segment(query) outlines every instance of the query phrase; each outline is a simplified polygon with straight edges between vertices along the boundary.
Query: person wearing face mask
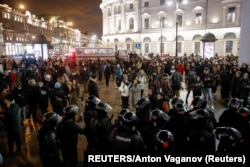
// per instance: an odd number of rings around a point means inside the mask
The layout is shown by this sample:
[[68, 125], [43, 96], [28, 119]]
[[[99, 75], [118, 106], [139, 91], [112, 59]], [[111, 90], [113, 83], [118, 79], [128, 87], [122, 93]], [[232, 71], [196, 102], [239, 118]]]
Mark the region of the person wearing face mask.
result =
[[[21, 153], [21, 133], [22, 131], [20, 117], [20, 107], [15, 103], [13, 95], [10, 93], [5, 97], [4, 102], [6, 106], [5, 115], [5, 129], [7, 134], [8, 146], [9, 153], [7, 154], [10, 156], [14, 156]], [[14, 153], [14, 142], [16, 146]]]
[[49, 102], [49, 98], [50, 94], [49, 89], [44, 83], [43, 80], [39, 79], [41, 80], [38, 80], [39, 92], [39, 107], [41, 111], [41, 112], [43, 116], [46, 112], [47, 113], [48, 104]]
[[37, 106], [39, 98], [38, 99], [39, 95], [39, 91], [37, 82], [35, 78], [30, 78], [28, 82], [27, 92], [28, 102], [29, 109], [28, 113], [27, 118], [30, 119], [31, 114], [33, 118], [33, 121], [38, 121], [36, 112], [37, 112]]
[[23, 88], [23, 86], [21, 82], [20, 83], [19, 82], [15, 88], [14, 87], [13, 93], [14, 99], [16, 103], [17, 104], [18, 104], [21, 110], [20, 111], [21, 117], [21, 121], [22, 125], [24, 120], [25, 122], [26, 117], [26, 113], [27, 97], [27, 92], [25, 88]]

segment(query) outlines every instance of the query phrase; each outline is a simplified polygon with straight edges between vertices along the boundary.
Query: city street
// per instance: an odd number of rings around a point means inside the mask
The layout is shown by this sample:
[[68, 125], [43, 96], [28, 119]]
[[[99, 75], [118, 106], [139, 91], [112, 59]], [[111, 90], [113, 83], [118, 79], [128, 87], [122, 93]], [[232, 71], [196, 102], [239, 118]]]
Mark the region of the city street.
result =
[[[38, 150], [38, 143], [37, 136], [40, 125], [31, 121], [26, 121], [26, 122], [23, 129], [24, 130], [24, 134], [22, 139], [22, 155], [21, 155], [14, 157], [7, 157], [9, 158], [4, 157], [4, 162], [3, 166], [6, 167], [40, 167], [42, 166], [40, 160]], [[113, 107], [112, 112], [108, 113], [111, 117], [113, 114], [113, 121], [117, 116], [117, 115], [121, 108], [121, 103], [120, 92], [116, 88], [115, 81], [111, 79], [110, 86], [108, 87], [105, 86], [105, 79], [103, 78], [101, 82], [97, 81], [99, 87], [100, 95], [101, 100], [108, 103], [109, 104]], [[86, 137], [84, 136], [79, 135], [78, 150], [78, 167], [83, 166], [83, 153], [87, 146]], [[216, 97], [215, 98], [215, 110], [214, 110], [216, 118], [218, 118], [222, 112], [224, 108], [219, 99], [219, 94], [220, 89], [218, 88]], [[182, 90], [181, 92], [181, 96], [185, 101], [186, 91], [187, 90]], [[84, 93], [84, 99], [88, 98], [88, 94]], [[82, 127], [84, 127], [83, 121], [78, 124]], [[191, 92], [189, 100], [189, 104], [190, 104], [192, 95], [192, 93]], [[146, 94], [146, 89], [145, 92]]]

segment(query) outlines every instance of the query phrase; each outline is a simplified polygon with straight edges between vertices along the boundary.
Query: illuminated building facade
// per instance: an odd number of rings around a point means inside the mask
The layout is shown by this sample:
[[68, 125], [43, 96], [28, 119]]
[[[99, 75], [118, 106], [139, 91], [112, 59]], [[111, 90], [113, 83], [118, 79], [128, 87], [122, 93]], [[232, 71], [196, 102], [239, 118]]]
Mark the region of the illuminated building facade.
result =
[[99, 7], [102, 9], [103, 17], [103, 34], [102, 38], [105, 45], [120, 50], [134, 51], [143, 55], [148, 55], [149, 53], [166, 55], [167, 54], [174, 56], [177, 49], [179, 57], [185, 54], [202, 55], [203, 49], [203, 44], [200, 39], [207, 33], [212, 33], [217, 39], [214, 44], [214, 53], [216, 53], [220, 56], [224, 56], [229, 54], [238, 55], [239, 53], [239, 44], [241, 20], [241, 10], [242, 0], [103, 0]]

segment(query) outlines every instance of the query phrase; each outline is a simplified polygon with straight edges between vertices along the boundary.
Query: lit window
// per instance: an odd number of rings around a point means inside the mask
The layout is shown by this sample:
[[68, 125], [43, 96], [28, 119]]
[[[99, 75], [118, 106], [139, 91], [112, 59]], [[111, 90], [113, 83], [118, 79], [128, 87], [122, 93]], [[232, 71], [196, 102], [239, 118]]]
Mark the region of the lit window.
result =
[[145, 1], [147, 2], [144, 2], [144, 7], [149, 7], [149, 1]]
[[229, 7], [227, 13], [227, 22], [230, 23], [234, 23], [235, 22], [236, 14], [236, 8], [234, 7]]
[[198, 25], [202, 24], [202, 13], [196, 13], [195, 16], [195, 24]]

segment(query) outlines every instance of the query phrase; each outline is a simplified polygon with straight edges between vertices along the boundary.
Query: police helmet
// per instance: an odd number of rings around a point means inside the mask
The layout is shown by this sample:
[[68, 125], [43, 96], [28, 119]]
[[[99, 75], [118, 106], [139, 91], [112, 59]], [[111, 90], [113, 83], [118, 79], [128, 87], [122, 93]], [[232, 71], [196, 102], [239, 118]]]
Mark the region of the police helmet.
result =
[[201, 96], [195, 96], [192, 102], [192, 104], [193, 108], [197, 109], [202, 108], [206, 108], [207, 104], [206, 100]]
[[63, 114], [64, 113], [66, 118], [74, 118], [77, 113], [78, 113], [79, 109], [80, 108], [76, 105], [68, 105], [70, 106], [66, 106], [63, 110]]
[[48, 112], [44, 114], [43, 117], [43, 124], [46, 125], [53, 127], [54, 127], [61, 121], [60, 117], [61, 118], [59, 115], [54, 112]]
[[159, 144], [161, 144], [163, 148], [167, 149], [168, 148], [170, 143], [174, 141], [174, 137], [172, 133], [170, 131], [166, 130], [160, 130], [156, 133], [155, 137], [155, 141]]
[[118, 115], [118, 119], [121, 120], [124, 114], [127, 114], [125, 113], [130, 112], [130, 110], [125, 108], [122, 108], [119, 113]]
[[99, 102], [96, 106], [96, 110], [99, 111], [101, 111], [108, 112], [112, 110], [112, 107], [108, 104], [104, 102]]
[[236, 98], [232, 98], [229, 103], [228, 108], [233, 109], [239, 109], [242, 105], [242, 101], [240, 99]]
[[243, 117], [248, 117], [249, 119], [250, 115], [250, 110], [249, 109], [245, 107], [242, 107], [238, 109], [237, 112], [239, 114]]
[[171, 104], [173, 108], [174, 107], [176, 103], [184, 103], [184, 101], [179, 97], [175, 97], [171, 100]]
[[154, 122], [169, 122], [170, 118], [166, 113], [159, 109], [156, 109], [150, 112], [150, 119]]
[[208, 110], [204, 109], [199, 109], [189, 112], [189, 115], [190, 119], [194, 120], [202, 118], [208, 118], [210, 114], [209, 114]]
[[240, 131], [232, 127], [217, 127], [215, 133], [216, 138], [219, 139], [222, 137], [227, 138], [234, 141], [239, 141], [241, 138], [242, 137]]
[[93, 95], [90, 95], [86, 100], [86, 104], [92, 105], [90, 104], [95, 105], [96, 105], [102, 101], [97, 97]]
[[144, 97], [142, 98], [137, 102], [135, 106], [136, 110], [136, 113], [138, 117], [142, 117], [149, 114], [149, 112], [151, 108], [151, 103], [149, 99]]
[[138, 120], [138, 119], [137, 115], [133, 112], [129, 111], [130, 112], [126, 112], [122, 117], [122, 127], [130, 130], [133, 130], [137, 124]]
[[179, 102], [181, 103], [176, 103], [174, 108], [176, 109], [177, 113], [182, 114], [187, 112], [188, 111], [187, 106], [183, 103]]

